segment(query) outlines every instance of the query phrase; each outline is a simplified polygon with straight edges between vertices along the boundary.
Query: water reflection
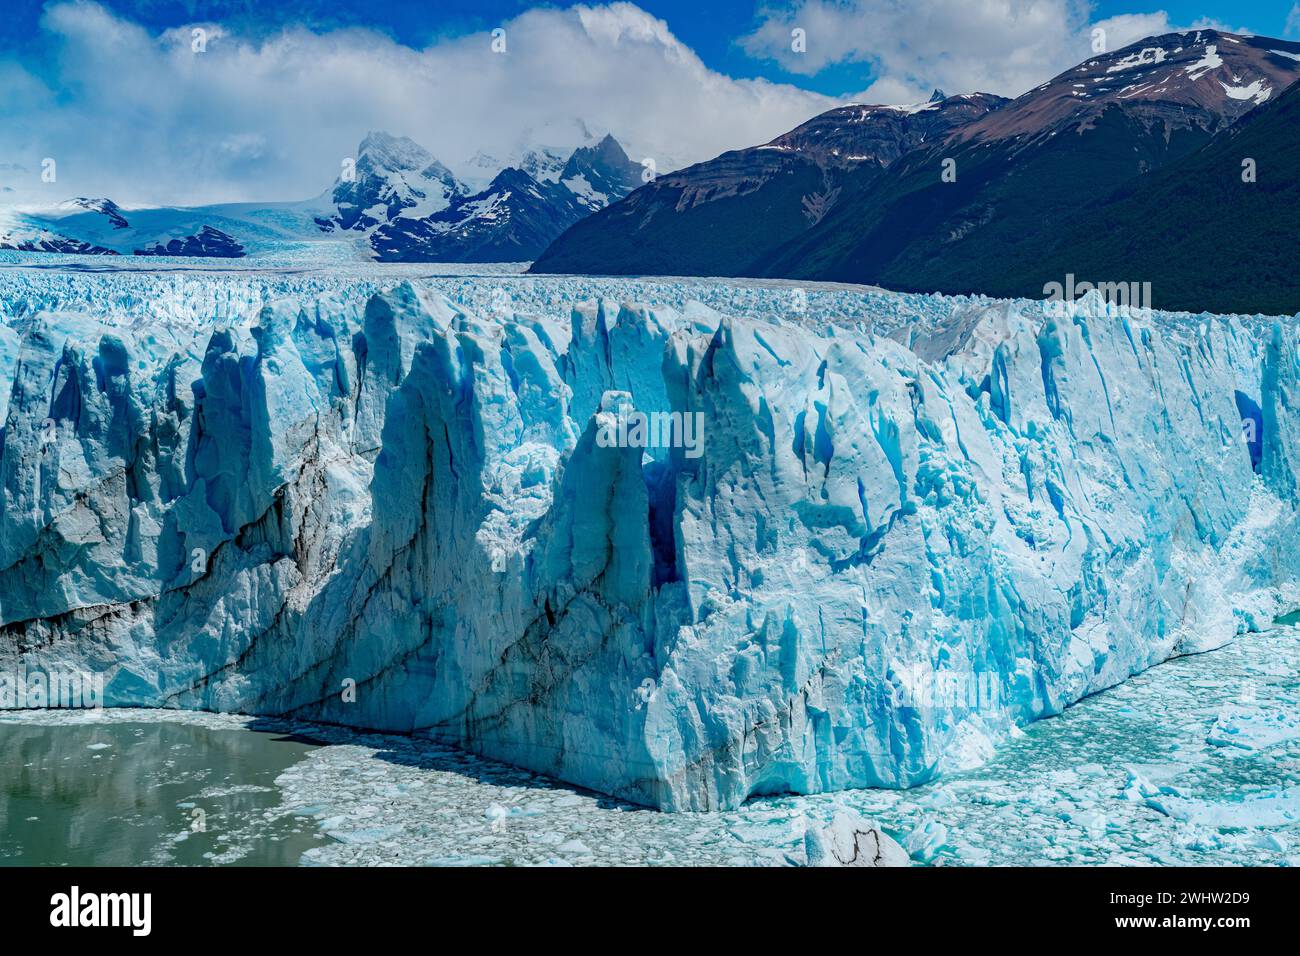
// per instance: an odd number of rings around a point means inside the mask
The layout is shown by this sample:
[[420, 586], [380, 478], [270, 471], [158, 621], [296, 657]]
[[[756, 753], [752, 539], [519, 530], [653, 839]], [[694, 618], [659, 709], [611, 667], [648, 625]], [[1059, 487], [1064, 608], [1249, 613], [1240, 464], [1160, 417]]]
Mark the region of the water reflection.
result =
[[5, 769], [0, 785], [0, 865], [294, 865], [304, 851], [325, 841], [308, 818], [292, 816], [280, 808], [274, 777], [315, 748], [308, 742], [275, 734], [236, 729], [216, 729], [176, 722], [86, 724], [72, 727], [0, 722], [0, 763]]

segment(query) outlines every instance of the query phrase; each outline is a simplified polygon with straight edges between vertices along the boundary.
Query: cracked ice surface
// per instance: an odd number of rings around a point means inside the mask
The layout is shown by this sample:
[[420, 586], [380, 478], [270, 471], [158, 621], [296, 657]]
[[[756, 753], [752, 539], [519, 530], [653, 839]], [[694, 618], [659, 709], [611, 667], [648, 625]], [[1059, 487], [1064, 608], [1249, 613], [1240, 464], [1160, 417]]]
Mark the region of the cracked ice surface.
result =
[[922, 863], [971, 865], [1300, 865], [1300, 732], [1247, 751], [1211, 743], [1225, 706], [1261, 722], [1292, 721], [1300, 709], [1300, 629], [1284, 627], [1242, 637], [1218, 650], [1174, 659], [1025, 729], [985, 765], [909, 791], [869, 790], [805, 797], [759, 798], [736, 810], [717, 814], [662, 814], [563, 788], [464, 756], [430, 751], [418, 741], [392, 740], [322, 748], [277, 778], [288, 807], [311, 809], [344, 842], [310, 849], [303, 862], [322, 864], [380, 862], [553, 864], [557, 863], [771, 865], [799, 862], [803, 832], [845, 807], [878, 822]]
[[[762, 794], [913, 786], [987, 762], [1017, 729], [1177, 654], [1214, 648], [1296, 606], [1296, 332], [1293, 320], [1113, 312], [1095, 296], [1073, 307], [768, 283], [449, 275], [414, 268], [195, 273], [15, 268], [0, 272], [0, 363], [9, 390], [0, 467], [0, 666], [104, 672], [108, 703], [273, 714], [424, 735], [631, 801], [674, 810], [729, 809]], [[607, 446], [598, 437], [620, 402], [702, 416], [705, 453]], [[1217, 716], [1216, 737], [1267, 748], [1290, 734], [1276, 719], [1229, 712]], [[924, 859], [945, 842], [938, 819], [909, 834], [909, 849]], [[1258, 461], [1241, 440], [1242, 407], [1258, 410]], [[1159, 801], [1158, 781], [1134, 778], [1133, 792]], [[962, 706], [933, 704], [956, 687]]]
[[[908, 791], [875, 790], [759, 799], [722, 813], [665, 814], [557, 784], [544, 778], [415, 738], [355, 733], [341, 728], [201, 713], [124, 710], [24, 712], [0, 717], [0, 733], [8, 723], [67, 725], [181, 721], [216, 730], [246, 725], [326, 742], [275, 778], [279, 804], [264, 813], [263, 830], [285, 819], [311, 820], [331, 841], [308, 849], [300, 862], [309, 865], [778, 865], [803, 862], [803, 834], [844, 808], [877, 821], [909, 850], [915, 861], [939, 865], [1300, 865], [1300, 735], [1282, 736], [1251, 750], [1214, 744], [1224, 708], [1267, 724], [1300, 711], [1300, 631], [1284, 627], [1242, 637], [1220, 649], [1167, 662], [1027, 728], [985, 765]], [[258, 827], [244, 822], [237, 845], [258, 841]]]

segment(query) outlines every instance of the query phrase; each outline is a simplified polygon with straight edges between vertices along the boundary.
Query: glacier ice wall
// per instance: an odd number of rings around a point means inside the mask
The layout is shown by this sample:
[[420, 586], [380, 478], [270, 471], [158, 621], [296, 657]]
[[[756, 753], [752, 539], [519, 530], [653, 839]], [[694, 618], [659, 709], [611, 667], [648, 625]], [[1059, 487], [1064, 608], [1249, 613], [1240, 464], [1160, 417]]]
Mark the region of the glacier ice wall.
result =
[[[211, 277], [161, 299], [139, 279], [17, 280], [1, 279], [0, 392], [7, 388], [0, 475], [0, 670], [76, 668], [105, 674], [107, 703], [285, 714], [367, 728], [416, 732], [641, 803], [679, 811], [733, 807], [754, 794], [911, 785], [979, 760], [1006, 733], [1171, 656], [1215, 646], [1298, 603], [1296, 330], [1292, 321], [1115, 313], [1096, 298], [1054, 311], [1042, 303], [841, 294], [831, 320], [788, 314], [784, 290], [709, 291], [711, 309], [697, 284], [680, 289], [676, 306], [625, 305], [646, 287], [575, 280], [474, 280], [457, 288], [424, 282], [264, 285]], [[623, 406], [701, 415], [702, 455], [599, 440]], [[1241, 435], [1240, 395], [1259, 409], [1258, 464]]]

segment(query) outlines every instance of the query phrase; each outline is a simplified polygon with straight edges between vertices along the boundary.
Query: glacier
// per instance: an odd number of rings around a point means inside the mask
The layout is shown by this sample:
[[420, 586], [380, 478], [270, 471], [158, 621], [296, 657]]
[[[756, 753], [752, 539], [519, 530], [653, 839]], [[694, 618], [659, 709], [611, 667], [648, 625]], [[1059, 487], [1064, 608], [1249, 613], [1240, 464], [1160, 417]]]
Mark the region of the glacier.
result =
[[[0, 671], [103, 673], [106, 704], [271, 715], [419, 735], [661, 810], [727, 810], [759, 795], [911, 787], [978, 764], [1021, 727], [1173, 656], [1212, 649], [1298, 606], [1296, 324], [1291, 318], [1175, 314], [1114, 308], [1095, 294], [1071, 304], [916, 295], [794, 283], [430, 274], [428, 269], [340, 267], [331, 271], [0, 269]], [[700, 448], [598, 440], [626, 408], [700, 421]]]

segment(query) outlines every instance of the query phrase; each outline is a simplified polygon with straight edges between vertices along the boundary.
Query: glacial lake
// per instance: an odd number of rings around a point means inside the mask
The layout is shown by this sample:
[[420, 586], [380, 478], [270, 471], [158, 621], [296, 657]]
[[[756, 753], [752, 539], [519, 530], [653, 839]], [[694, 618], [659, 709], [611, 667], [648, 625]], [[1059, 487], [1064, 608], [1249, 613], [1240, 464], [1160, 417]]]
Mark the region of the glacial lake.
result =
[[871, 818], [909, 850], [915, 862], [933, 865], [1300, 865], [1300, 630], [1285, 619], [1264, 633], [1243, 635], [1215, 651], [1173, 659], [1022, 730], [984, 764], [907, 791], [870, 790], [759, 799], [727, 813], [662, 814], [415, 738], [226, 715], [134, 710], [0, 712], [0, 864], [197, 865], [782, 865], [799, 859], [804, 832], [843, 809]]
[[0, 765], [5, 768], [0, 787], [0, 866], [53, 865], [293, 865], [306, 850], [327, 840], [309, 820], [277, 812], [280, 801], [274, 778], [314, 750], [313, 745], [286, 735], [234, 727], [215, 729], [200, 723], [147, 720], [142, 722], [97, 721], [76, 723], [0, 722]]

